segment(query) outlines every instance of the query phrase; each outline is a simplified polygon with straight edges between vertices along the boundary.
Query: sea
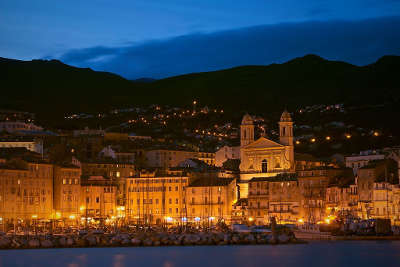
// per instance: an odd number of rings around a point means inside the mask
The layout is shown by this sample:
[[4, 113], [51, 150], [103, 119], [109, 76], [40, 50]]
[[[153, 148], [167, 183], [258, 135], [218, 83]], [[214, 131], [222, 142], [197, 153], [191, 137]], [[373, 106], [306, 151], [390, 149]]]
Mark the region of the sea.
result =
[[376, 266], [383, 267], [400, 266], [400, 241], [313, 241], [307, 244], [275, 245], [212, 246], [156, 247], [123, 247], [101, 248], [82, 248], [50, 249], [0, 250], [0, 267], [11, 267], [15, 266], [26, 267], [34, 266], [41, 267], [53, 266], [60, 267], [77, 267], [94, 266], [99, 267], [108, 266], [117, 267], [138, 266], [151, 267], [155, 266], [170, 267], [185, 266], [189, 267], [236, 266], [272, 266], [285, 266], [308, 267], [314, 266], [323, 267], [335, 266], [368, 267]]

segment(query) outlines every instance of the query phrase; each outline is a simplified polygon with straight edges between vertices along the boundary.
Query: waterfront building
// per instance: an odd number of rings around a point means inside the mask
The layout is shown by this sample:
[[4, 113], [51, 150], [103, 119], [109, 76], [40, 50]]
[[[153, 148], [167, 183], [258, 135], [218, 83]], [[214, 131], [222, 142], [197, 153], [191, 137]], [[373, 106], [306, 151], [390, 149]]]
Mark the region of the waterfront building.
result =
[[248, 213], [248, 221], [257, 224], [268, 224], [271, 218], [275, 217], [278, 223], [296, 223], [300, 215], [300, 203], [301, 199], [299, 190], [298, 181], [295, 175], [278, 175], [273, 177], [256, 177], [249, 181], [248, 207], [247, 205]]
[[62, 220], [66, 222], [75, 224], [78, 220], [81, 214], [80, 209], [81, 202], [80, 198], [81, 194], [81, 170], [79, 167], [72, 165], [54, 165], [54, 191], [53, 195], [54, 201], [54, 207], [55, 219]]
[[0, 166], [0, 216], [4, 222], [15, 223], [28, 222], [34, 220], [47, 220], [53, 218], [53, 167], [51, 164], [35, 162], [30, 162], [18, 159], [4, 161]]
[[378, 160], [372, 161], [367, 165], [359, 169], [356, 181], [357, 183], [359, 197], [358, 208], [358, 217], [366, 219], [373, 218], [390, 218], [394, 220], [393, 214], [399, 211], [394, 208], [399, 204], [393, 202], [393, 199], [398, 197], [393, 197], [393, 192], [397, 192], [397, 187], [399, 183], [397, 162], [391, 159], [386, 159], [382, 160]]
[[240, 166], [240, 182], [238, 183], [240, 187], [240, 198], [246, 198], [248, 194], [248, 181], [255, 177], [271, 177], [281, 173], [294, 172], [295, 169], [293, 138], [293, 122], [290, 115], [286, 110], [282, 114], [279, 124], [279, 134], [280, 136], [279, 143], [268, 139], [263, 136], [256, 140], [254, 140], [254, 123], [252, 117], [247, 114], [243, 117], [241, 125], [241, 138], [240, 157], [241, 161]]
[[117, 183], [111, 179], [100, 176], [82, 176], [81, 185], [81, 198], [80, 208], [81, 222], [88, 223], [104, 223], [108, 220], [124, 219], [124, 209], [117, 205]]
[[186, 189], [187, 209], [187, 220], [191, 222], [209, 225], [219, 222], [231, 223], [232, 217], [232, 208], [237, 200], [237, 196], [236, 179], [227, 178], [204, 177], [195, 180], [188, 185]]
[[123, 206], [125, 202], [126, 198], [125, 194], [126, 190], [125, 186], [127, 177], [135, 176], [135, 165], [131, 163], [118, 162], [114, 160], [105, 158], [91, 161], [81, 162], [82, 170], [82, 175], [87, 176], [102, 176], [115, 182], [117, 186], [117, 192], [116, 192], [119, 205]]
[[329, 214], [335, 214], [333, 215], [339, 214], [357, 216], [358, 202], [358, 198], [357, 185], [353, 184], [345, 186], [341, 186], [334, 184], [336, 185], [329, 185], [326, 190], [326, 198], [325, 202], [326, 204], [326, 208]]
[[189, 183], [190, 178], [184, 173], [180, 171], [170, 171], [164, 172], [149, 171], [147, 172], [143, 171], [137, 176], [126, 178], [126, 210], [127, 220], [130, 222], [144, 224], [173, 224], [186, 222], [187, 215], [185, 190]]

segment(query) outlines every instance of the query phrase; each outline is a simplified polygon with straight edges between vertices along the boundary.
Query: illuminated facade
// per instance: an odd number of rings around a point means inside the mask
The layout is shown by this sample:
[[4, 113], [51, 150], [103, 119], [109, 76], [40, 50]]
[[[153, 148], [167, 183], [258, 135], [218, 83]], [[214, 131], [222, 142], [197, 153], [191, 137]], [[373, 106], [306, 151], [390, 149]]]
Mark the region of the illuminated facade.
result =
[[117, 197], [116, 199], [117, 184], [113, 181], [109, 179], [100, 176], [90, 176], [88, 177], [84, 177], [81, 182], [81, 201], [80, 205], [81, 219], [88, 221], [94, 221], [99, 222], [104, 221], [107, 219], [115, 219], [119, 216], [123, 217], [123, 214], [117, 214]]
[[55, 219], [69, 220], [76, 221], [80, 215], [80, 208], [81, 202], [80, 198], [81, 194], [81, 168], [74, 166], [59, 166], [55, 165], [54, 168], [54, 205]]
[[209, 178], [200, 178], [192, 182], [186, 189], [187, 209], [187, 219], [191, 222], [197, 222], [201, 223], [214, 224], [222, 221], [226, 223], [230, 223], [232, 218], [232, 208], [237, 200], [236, 180], [231, 178]]
[[125, 204], [126, 196], [125, 194], [126, 190], [126, 177], [131, 177], [135, 175], [135, 165], [131, 163], [119, 163], [115, 161], [108, 161], [104, 160], [102, 161], [99, 160], [91, 162], [82, 162], [82, 175], [87, 176], [102, 176], [113, 181], [117, 185], [117, 189], [116, 193], [118, 205], [122, 206]]
[[11, 222], [15, 220], [21, 221], [28, 221], [34, 219], [51, 219], [53, 214], [53, 166], [50, 164], [25, 162], [21, 160], [11, 165], [7, 164], [0, 167], [0, 217], [5, 221]]
[[253, 222], [256, 224], [266, 224], [270, 222], [270, 218], [275, 217], [279, 223], [293, 223], [297, 222], [301, 215], [300, 212], [300, 208], [301, 196], [297, 178], [287, 175], [286, 176], [266, 177], [257, 177], [249, 181], [248, 210], [248, 218], [249, 222]]
[[248, 181], [255, 177], [270, 177], [275, 176], [280, 173], [293, 172], [295, 171], [293, 136], [293, 122], [290, 115], [286, 110], [282, 114], [279, 124], [280, 132], [280, 138], [279, 143], [268, 139], [264, 137], [260, 137], [258, 140], [254, 141], [254, 125], [253, 120], [250, 115], [246, 114], [243, 118], [241, 125], [241, 142], [240, 155], [241, 160], [240, 169], [240, 198], [246, 198], [248, 194]]
[[126, 193], [127, 197], [126, 204], [126, 210], [127, 220], [135, 223], [158, 224], [183, 222], [187, 216], [185, 190], [189, 183], [189, 177], [180, 172], [170, 172], [161, 174], [154, 172], [143, 173], [136, 177], [130, 177], [126, 179], [127, 186]]

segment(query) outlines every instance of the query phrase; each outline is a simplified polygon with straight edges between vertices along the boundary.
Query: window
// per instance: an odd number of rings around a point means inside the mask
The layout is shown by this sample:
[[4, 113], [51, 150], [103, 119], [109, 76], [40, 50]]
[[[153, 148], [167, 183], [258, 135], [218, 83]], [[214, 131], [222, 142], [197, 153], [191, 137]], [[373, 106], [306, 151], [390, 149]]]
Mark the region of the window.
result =
[[99, 203], [100, 202], [100, 198], [98, 197], [96, 197], [96, 203]]
[[159, 204], [159, 200], [157, 198], [156, 200], [156, 204]]
[[172, 199], [170, 197], [169, 202], [169, 204], [172, 204]]
[[263, 174], [264, 173], [268, 172], [268, 164], [267, 160], [264, 159], [262, 162], [262, 167], [261, 165], [262, 169]]
[[178, 198], [176, 198], [175, 204], [178, 204], [179, 202]]
[[66, 183], [66, 178], [65, 180], [64, 178], [62, 183], [65, 185]]
[[178, 191], [178, 186], [176, 186], [175, 189], [175, 191]]

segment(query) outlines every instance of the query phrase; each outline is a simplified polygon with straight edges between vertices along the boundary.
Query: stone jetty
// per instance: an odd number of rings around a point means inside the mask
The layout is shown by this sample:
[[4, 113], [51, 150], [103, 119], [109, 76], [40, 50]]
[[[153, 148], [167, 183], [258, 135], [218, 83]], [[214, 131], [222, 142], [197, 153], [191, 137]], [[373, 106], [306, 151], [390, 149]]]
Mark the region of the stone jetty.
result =
[[133, 246], [187, 246], [210, 245], [248, 245], [269, 244], [274, 245], [278, 244], [301, 243], [295, 236], [289, 233], [282, 233], [273, 235], [266, 233], [246, 233], [224, 232], [206, 232], [184, 233], [156, 232], [137, 232], [133, 233], [123, 233], [111, 234], [103, 233], [101, 234], [91, 233], [84, 235], [73, 234], [57, 235], [39, 235], [35, 236], [13, 235], [0, 235], [0, 249], [22, 249], [45, 248], [63, 248], [86, 247], [110, 247]]

